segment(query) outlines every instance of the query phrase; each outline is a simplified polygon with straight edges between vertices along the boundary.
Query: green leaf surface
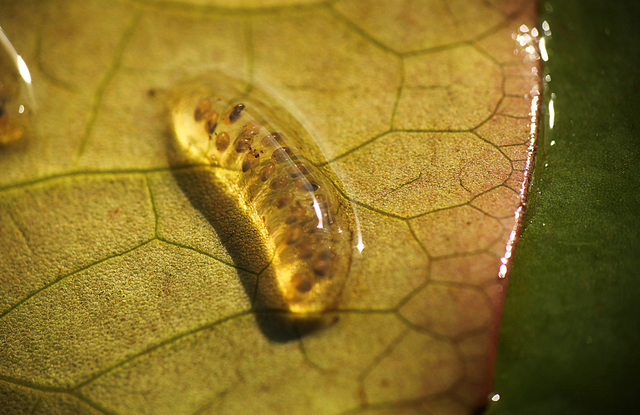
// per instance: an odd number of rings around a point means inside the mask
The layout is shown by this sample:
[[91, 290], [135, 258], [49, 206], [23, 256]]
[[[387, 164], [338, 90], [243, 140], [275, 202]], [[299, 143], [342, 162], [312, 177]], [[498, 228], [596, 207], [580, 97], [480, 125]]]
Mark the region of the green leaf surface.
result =
[[[550, 57], [546, 67], [551, 79], [547, 86], [545, 109], [547, 117], [540, 143], [524, 230], [517, 250], [501, 328], [495, 391], [502, 396], [489, 413], [497, 415], [637, 413], [640, 364], [640, 139], [640, 99], [640, 37], [637, 30], [640, 9], [637, 2], [557, 1], [543, 4], [542, 21], [548, 20], [552, 34], [547, 44]], [[548, 123], [548, 102], [554, 92], [555, 124], [551, 130]]]

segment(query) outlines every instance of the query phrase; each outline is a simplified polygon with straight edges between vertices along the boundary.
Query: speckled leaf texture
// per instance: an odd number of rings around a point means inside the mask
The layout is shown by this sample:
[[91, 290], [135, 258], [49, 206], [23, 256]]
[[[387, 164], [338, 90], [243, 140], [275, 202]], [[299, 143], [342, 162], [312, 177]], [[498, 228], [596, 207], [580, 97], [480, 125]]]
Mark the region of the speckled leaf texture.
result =
[[[472, 414], [484, 406], [490, 389], [495, 342], [505, 284], [499, 276], [518, 228], [516, 211], [523, 206], [532, 146], [532, 92], [538, 84], [535, 60], [528, 60], [515, 35], [535, 25], [535, 1], [378, 1], [226, 0], [126, 1], [80, 0], [38, 2], [20, 0], [0, 3], [0, 24], [30, 68], [39, 109], [25, 137], [0, 148], [0, 413], [12, 414]], [[251, 85], [262, 85], [312, 132], [322, 158], [309, 155], [354, 209], [364, 250], [354, 250], [347, 283], [337, 308], [326, 312], [317, 328], [297, 320], [290, 325], [284, 312], [257, 306], [262, 274], [270, 260], [251, 250], [256, 237], [224, 195], [206, 178], [211, 165], [191, 163], [175, 148], [168, 113], [169, 98], [179, 83], [214, 71], [227, 73]], [[220, 229], [232, 229], [240, 245], [224, 244]]]

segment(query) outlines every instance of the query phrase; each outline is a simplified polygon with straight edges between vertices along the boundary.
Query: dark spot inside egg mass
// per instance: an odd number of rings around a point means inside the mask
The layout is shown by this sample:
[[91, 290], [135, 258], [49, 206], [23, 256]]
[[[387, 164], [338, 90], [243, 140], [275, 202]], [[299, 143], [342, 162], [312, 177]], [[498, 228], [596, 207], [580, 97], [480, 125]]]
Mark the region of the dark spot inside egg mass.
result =
[[274, 173], [276, 169], [274, 164], [272, 162], [268, 162], [260, 171], [259, 175], [262, 182], [266, 182], [270, 176]]
[[331, 264], [336, 258], [336, 254], [330, 250], [326, 249], [318, 253], [314, 259], [311, 264], [311, 268], [313, 271], [313, 273], [320, 277], [330, 276], [329, 270], [331, 269]]
[[295, 244], [299, 241], [303, 234], [303, 230], [302, 226], [298, 224], [294, 224], [286, 231], [285, 236], [285, 242], [287, 245], [291, 245]]
[[295, 164], [290, 167], [288, 171], [292, 178], [296, 178], [305, 175], [309, 174], [310, 172], [308, 168], [304, 163], [300, 162], [296, 162]]
[[248, 134], [244, 131], [242, 131], [237, 137], [234, 143], [235, 148], [238, 153], [241, 153], [249, 150], [253, 141], [253, 136], [250, 134]]
[[289, 205], [293, 200], [293, 195], [289, 193], [286, 193], [279, 195], [276, 199], [274, 203], [277, 208], [281, 209]]
[[326, 249], [318, 253], [318, 258], [328, 260], [332, 260], [335, 256], [335, 255], [331, 250], [327, 249]]
[[216, 149], [220, 152], [224, 151], [228, 147], [230, 139], [228, 134], [226, 132], [222, 132], [216, 136]]
[[313, 286], [313, 282], [309, 275], [305, 273], [297, 273], [292, 278], [292, 282], [298, 292], [303, 293], [309, 292]]
[[275, 177], [270, 183], [270, 188], [273, 190], [279, 190], [285, 187], [287, 183], [287, 179], [283, 177]]
[[256, 152], [254, 151], [250, 151], [245, 157], [242, 164], [242, 172], [246, 172], [252, 169], [258, 164], [260, 155]]
[[223, 118], [224, 122], [227, 124], [233, 123], [239, 119], [242, 113], [245, 108], [245, 104], [240, 103], [238, 104], [237, 104], [227, 112]]
[[276, 163], [278, 163], [288, 159], [291, 157], [291, 150], [287, 147], [281, 147], [274, 150], [271, 156], [272, 161]]
[[262, 138], [261, 142], [261, 146], [267, 149], [270, 147], [276, 146], [278, 144], [273, 134], [278, 134], [276, 133], [270, 133], [272, 134], [267, 134]]
[[318, 184], [303, 177], [300, 177], [296, 182], [296, 186], [299, 190], [309, 192], [314, 192], [320, 188]]
[[244, 126], [244, 132], [248, 134], [254, 135], [258, 134], [261, 128], [261, 125], [256, 121], [252, 120]]
[[331, 260], [319, 257], [312, 261], [311, 266], [312, 269], [315, 275], [323, 277], [326, 276], [330, 268], [330, 261]]
[[[147, 92], [148, 97], [152, 98], [156, 96], [156, 90], [153, 88], [149, 88]], [[1, 113], [0, 115], [1, 117]]]
[[[194, 110], [194, 121], [198, 122], [204, 119], [208, 118], [211, 111], [211, 100], [204, 98], [199, 101]], [[216, 117], [217, 120], [217, 114]]]
[[217, 126], [217, 113], [215, 117], [216, 118], [209, 118], [205, 123], [205, 130], [207, 134], [212, 135], [214, 133]]
[[274, 140], [277, 140], [275, 141], [280, 142], [283, 138], [282, 134], [278, 132], [272, 132], [271, 134]]

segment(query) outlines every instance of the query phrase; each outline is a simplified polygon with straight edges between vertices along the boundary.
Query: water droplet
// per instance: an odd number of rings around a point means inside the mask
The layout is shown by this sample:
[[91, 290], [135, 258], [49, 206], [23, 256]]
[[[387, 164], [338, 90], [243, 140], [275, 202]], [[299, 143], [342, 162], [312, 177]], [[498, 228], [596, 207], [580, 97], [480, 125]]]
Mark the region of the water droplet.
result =
[[0, 145], [16, 141], [22, 138], [29, 127], [35, 107], [30, 73], [24, 59], [17, 52], [5, 34], [0, 27]]

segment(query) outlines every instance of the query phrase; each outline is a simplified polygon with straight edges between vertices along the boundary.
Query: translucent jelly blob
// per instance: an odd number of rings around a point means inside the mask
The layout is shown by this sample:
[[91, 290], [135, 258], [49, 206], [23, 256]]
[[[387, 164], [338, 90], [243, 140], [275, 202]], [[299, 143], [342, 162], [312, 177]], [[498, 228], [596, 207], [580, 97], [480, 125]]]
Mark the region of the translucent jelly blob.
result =
[[16, 51], [0, 27], [0, 144], [10, 143], [23, 137], [30, 124], [32, 115], [35, 110], [35, 102], [32, 89], [30, 73], [23, 59]]
[[216, 166], [216, 175], [229, 194], [234, 196], [240, 210], [246, 213], [265, 240], [257, 242], [266, 247], [272, 258], [269, 283], [263, 285], [263, 296], [268, 305], [302, 314], [319, 312], [335, 307], [341, 295], [350, 267], [353, 246], [349, 214], [353, 212], [348, 204], [343, 201], [333, 185], [309, 160], [309, 154], [321, 154], [310, 135], [280, 106], [272, 105], [269, 96], [255, 87], [249, 89], [240, 81], [218, 74], [184, 83], [175, 89], [171, 102], [171, 120], [177, 144], [191, 159]]

